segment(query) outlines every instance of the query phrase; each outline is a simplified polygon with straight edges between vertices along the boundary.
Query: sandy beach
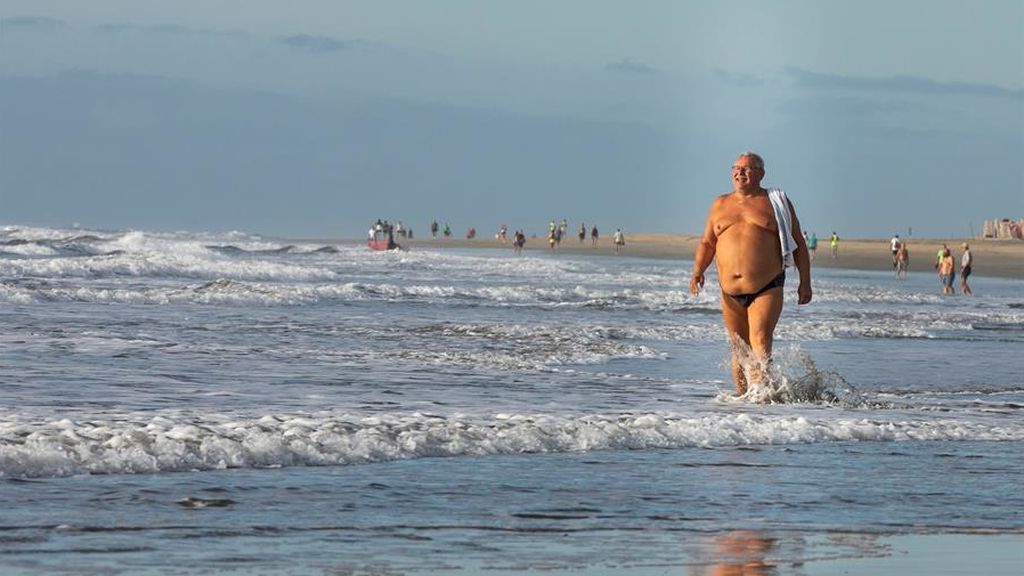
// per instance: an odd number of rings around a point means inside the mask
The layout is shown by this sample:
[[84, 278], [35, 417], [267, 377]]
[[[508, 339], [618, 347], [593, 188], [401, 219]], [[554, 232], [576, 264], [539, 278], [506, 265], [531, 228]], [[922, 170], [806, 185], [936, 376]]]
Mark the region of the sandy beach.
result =
[[[910, 272], [932, 270], [937, 250], [944, 244], [948, 245], [959, 261], [961, 243], [969, 242], [974, 258], [974, 275], [1019, 279], [1024, 279], [1024, 242], [1013, 240], [953, 239], [911, 239], [906, 241], [910, 257]], [[865, 270], [892, 270], [892, 263], [888, 239], [865, 239], [841, 240], [837, 258], [831, 257], [827, 238], [820, 238], [813, 267]], [[689, 235], [655, 234], [627, 234], [622, 255], [647, 258], [692, 259], [695, 253], [698, 237]], [[445, 247], [472, 248], [512, 249], [510, 243], [503, 244], [492, 238], [478, 238], [470, 240], [462, 238], [400, 240], [403, 245], [414, 249], [418, 247], [441, 248]], [[556, 251], [569, 254], [602, 252], [613, 253], [614, 249], [609, 236], [599, 240], [597, 246], [592, 246], [589, 237], [582, 245], [574, 236], [562, 242]], [[524, 250], [549, 250], [545, 238], [529, 238]]]

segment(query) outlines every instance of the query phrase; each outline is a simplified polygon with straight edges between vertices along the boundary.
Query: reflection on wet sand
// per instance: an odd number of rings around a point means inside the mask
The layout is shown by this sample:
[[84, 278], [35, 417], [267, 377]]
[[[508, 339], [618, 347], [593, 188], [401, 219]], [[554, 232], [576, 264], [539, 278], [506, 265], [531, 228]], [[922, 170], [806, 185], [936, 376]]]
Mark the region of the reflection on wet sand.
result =
[[693, 576], [767, 576], [776, 574], [776, 565], [766, 558], [776, 545], [776, 540], [756, 531], [746, 530], [737, 530], [713, 536], [708, 540], [706, 552], [706, 561], [692, 568], [689, 573]]

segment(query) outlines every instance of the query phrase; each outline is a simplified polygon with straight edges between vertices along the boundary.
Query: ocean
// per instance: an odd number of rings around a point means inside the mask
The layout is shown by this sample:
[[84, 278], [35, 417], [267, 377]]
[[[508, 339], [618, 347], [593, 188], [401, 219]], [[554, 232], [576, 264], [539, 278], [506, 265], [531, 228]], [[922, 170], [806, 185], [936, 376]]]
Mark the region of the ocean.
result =
[[972, 277], [973, 297], [944, 297], [931, 267], [898, 281], [889, 271], [813, 269], [814, 302], [797, 307], [793, 273], [776, 337], [772, 384], [755, 402], [733, 398], [715, 277], [700, 296], [688, 295], [690, 261], [616, 257], [606, 247], [584, 255], [531, 251], [456, 249], [374, 252], [355, 242], [287, 241], [243, 233], [165, 233], [5, 226], [0, 235], [0, 574], [344, 574], [582, 572], [601, 573], [703, 573], [732, 542], [762, 562], [812, 574], [827, 558], [887, 555], [884, 537], [1024, 532], [1024, 354], [1024, 285], [1018, 280]]

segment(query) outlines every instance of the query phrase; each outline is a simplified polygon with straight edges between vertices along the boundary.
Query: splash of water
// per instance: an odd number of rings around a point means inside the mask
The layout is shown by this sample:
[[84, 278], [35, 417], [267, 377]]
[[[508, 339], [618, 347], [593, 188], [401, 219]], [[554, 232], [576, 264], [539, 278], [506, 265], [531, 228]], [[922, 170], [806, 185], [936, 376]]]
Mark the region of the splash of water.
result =
[[749, 347], [741, 341], [736, 344], [740, 365], [749, 384], [746, 394], [737, 396], [726, 393], [720, 394], [718, 399], [726, 401], [768, 404], [782, 404], [805, 403], [850, 407], [865, 406], [866, 399], [836, 371], [819, 368], [809, 354], [794, 345], [782, 351], [776, 351], [771, 359], [764, 359], [753, 353]]

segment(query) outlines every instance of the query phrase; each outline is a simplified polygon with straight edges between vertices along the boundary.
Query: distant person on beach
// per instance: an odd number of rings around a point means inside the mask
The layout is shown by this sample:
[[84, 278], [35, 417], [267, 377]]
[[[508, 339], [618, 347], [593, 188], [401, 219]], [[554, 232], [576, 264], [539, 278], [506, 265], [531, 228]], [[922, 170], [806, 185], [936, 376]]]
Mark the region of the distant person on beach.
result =
[[436, 239], [439, 228], [439, 226], [436, 220], [434, 220], [431, 224], [430, 228], [433, 240], [434, 239]]
[[[783, 308], [783, 288], [785, 281], [785, 268], [794, 264], [799, 273], [798, 304], [808, 304], [812, 298], [809, 255], [794, 208], [782, 190], [761, 188], [761, 182], [765, 175], [764, 162], [757, 154], [746, 152], [738, 157], [732, 168], [733, 192], [721, 195], [713, 201], [696, 253], [690, 287], [691, 294], [697, 295], [704, 286], [706, 268], [715, 260], [722, 292], [721, 305], [724, 323], [732, 344], [732, 370], [737, 396], [747, 393], [749, 379], [759, 383], [763, 378], [762, 367], [767, 365], [771, 357], [774, 330]], [[747, 374], [740, 360], [748, 346], [758, 364]]]
[[581, 223], [578, 229], [578, 239], [580, 244], [584, 243], [586, 236], [586, 227], [584, 223]]
[[592, 246], [596, 246], [599, 238], [599, 233], [598, 229], [595, 224], [591, 229], [591, 236]]
[[896, 262], [896, 267], [895, 274], [898, 279], [906, 279], [909, 262], [909, 254], [906, 242], [901, 242], [895, 256]]
[[968, 278], [972, 272], [972, 268], [973, 258], [968, 244], [966, 242], [961, 245], [962, 251], [960, 262], [960, 284], [961, 294], [970, 295], [973, 293], [968, 283]]
[[526, 238], [525, 233], [521, 230], [517, 230], [514, 235], [513, 245], [514, 247], [514, 253], [517, 255], [521, 255], [524, 244], [525, 246]]
[[943, 243], [941, 248], [936, 252], [936, 258], [934, 266], [937, 271], [939, 268], [945, 255], [945, 253], [949, 251], [946, 243]]
[[834, 260], [838, 255], [839, 237], [834, 230], [831, 235], [830, 243], [831, 251], [831, 256]]
[[890, 247], [892, 259], [893, 266], [894, 270], [897, 266], [897, 253], [901, 244], [900, 239], [898, 234], [895, 234], [890, 241]]
[[614, 248], [616, 254], [620, 254], [622, 248], [625, 244], [624, 236], [621, 229], [617, 229], [613, 236], [613, 240]]
[[811, 262], [815, 259], [816, 250], [818, 242], [818, 240], [815, 233], [813, 231], [809, 233], [807, 241], [807, 245]]
[[954, 258], [948, 248], [943, 251], [942, 257], [938, 264], [938, 274], [942, 284], [942, 294], [956, 294], [953, 285], [955, 278], [955, 265]]

